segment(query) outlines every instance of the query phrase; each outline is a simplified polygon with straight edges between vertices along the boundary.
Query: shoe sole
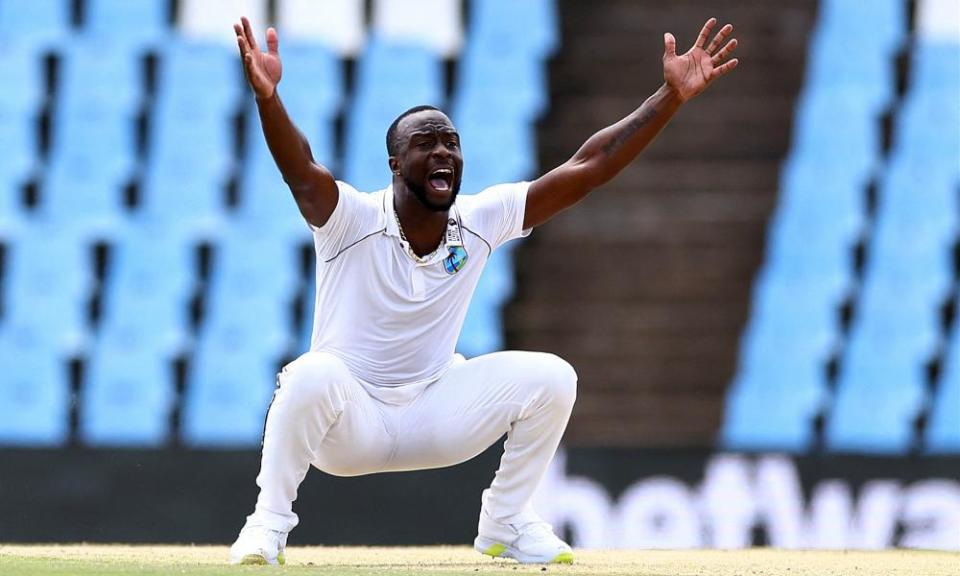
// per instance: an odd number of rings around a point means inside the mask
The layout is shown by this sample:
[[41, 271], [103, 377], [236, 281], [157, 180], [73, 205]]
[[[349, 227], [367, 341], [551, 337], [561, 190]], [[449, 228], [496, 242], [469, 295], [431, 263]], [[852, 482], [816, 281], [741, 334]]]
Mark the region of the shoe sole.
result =
[[511, 558], [525, 564], [573, 564], [574, 558], [572, 551], [568, 552], [562, 552], [553, 558], [547, 559], [539, 559], [528, 557], [520, 558], [518, 551], [501, 543], [495, 543], [482, 549], [476, 548], [480, 553], [496, 558]]

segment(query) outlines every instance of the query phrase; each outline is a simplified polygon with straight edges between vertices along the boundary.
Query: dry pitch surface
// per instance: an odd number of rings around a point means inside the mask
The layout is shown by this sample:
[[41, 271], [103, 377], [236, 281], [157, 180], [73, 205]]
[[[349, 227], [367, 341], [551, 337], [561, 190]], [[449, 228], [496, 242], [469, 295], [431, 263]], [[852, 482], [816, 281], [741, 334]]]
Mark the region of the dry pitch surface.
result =
[[288, 564], [284, 567], [238, 567], [225, 565], [227, 547], [199, 546], [46, 545], [42, 546], [0, 545], [0, 576], [42, 576], [204, 575], [283, 574], [331, 576], [335, 575], [442, 576], [518, 575], [523, 574], [649, 576], [954, 576], [960, 575], [960, 553], [909, 551], [861, 552], [786, 551], [762, 549], [739, 551], [622, 551], [576, 550], [576, 564], [569, 566], [521, 566], [511, 561], [488, 559], [465, 547], [380, 548], [338, 547], [294, 547], [287, 550]]

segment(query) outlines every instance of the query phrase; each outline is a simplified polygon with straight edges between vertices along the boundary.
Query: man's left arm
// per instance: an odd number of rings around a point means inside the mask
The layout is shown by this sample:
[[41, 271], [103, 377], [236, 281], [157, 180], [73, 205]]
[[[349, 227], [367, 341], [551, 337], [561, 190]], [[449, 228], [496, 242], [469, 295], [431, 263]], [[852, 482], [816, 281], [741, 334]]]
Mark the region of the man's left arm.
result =
[[693, 48], [683, 55], [676, 55], [676, 39], [668, 32], [664, 37], [665, 50], [663, 58], [664, 84], [635, 111], [618, 122], [598, 132], [588, 139], [570, 160], [532, 182], [527, 194], [523, 228], [528, 229], [544, 223], [558, 213], [578, 202], [592, 190], [610, 180], [637, 157], [665, 126], [683, 103], [700, 93], [715, 80], [734, 69], [738, 63], [737, 59], [726, 60], [737, 46], [736, 38], [722, 44], [732, 34], [733, 26], [727, 23], [705, 48], [706, 42], [717, 22], [713, 17], [703, 27]]

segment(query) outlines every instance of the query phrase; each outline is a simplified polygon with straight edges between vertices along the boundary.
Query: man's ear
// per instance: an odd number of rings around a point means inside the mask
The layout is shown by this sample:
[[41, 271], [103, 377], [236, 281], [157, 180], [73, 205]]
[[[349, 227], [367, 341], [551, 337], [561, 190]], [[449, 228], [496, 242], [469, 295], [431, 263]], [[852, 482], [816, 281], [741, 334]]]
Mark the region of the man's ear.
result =
[[400, 171], [399, 162], [396, 156], [389, 156], [388, 162], [390, 169], [393, 174], [398, 175]]

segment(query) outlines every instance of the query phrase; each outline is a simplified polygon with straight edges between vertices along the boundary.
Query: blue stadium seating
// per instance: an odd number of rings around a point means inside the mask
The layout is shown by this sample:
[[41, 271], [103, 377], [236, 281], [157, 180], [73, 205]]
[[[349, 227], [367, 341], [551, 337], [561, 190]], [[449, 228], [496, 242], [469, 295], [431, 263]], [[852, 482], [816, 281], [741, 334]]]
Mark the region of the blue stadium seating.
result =
[[806, 92], [798, 106], [791, 154], [796, 156], [798, 160], [832, 164], [837, 165], [840, 160], [851, 174], [861, 174], [876, 167], [880, 159], [880, 137], [879, 112], [863, 105], [862, 100], [855, 91], [839, 92], [831, 90]]
[[469, 27], [467, 36], [469, 43], [483, 47], [510, 44], [519, 44], [518, 49], [531, 56], [545, 58], [554, 52], [559, 44], [559, 26], [555, 0], [471, 0], [470, 7]]
[[839, 387], [833, 410], [827, 422], [826, 439], [828, 448], [835, 451], [893, 454], [905, 454], [914, 447], [914, 423], [924, 403], [922, 366], [912, 357], [897, 353], [895, 346], [875, 346], [868, 362], [858, 362], [845, 371]]
[[141, 332], [135, 329], [130, 331], [114, 330], [103, 333], [89, 360], [86, 381], [81, 394], [82, 415], [80, 422], [80, 436], [86, 444], [97, 446], [160, 446], [169, 440], [172, 407], [175, 399], [172, 363], [168, 356], [153, 348], [147, 339], [140, 338]]
[[925, 449], [928, 453], [945, 453], [960, 454], [960, 340], [955, 332], [951, 341], [947, 354], [944, 368], [930, 413], [926, 433]]
[[264, 333], [241, 325], [224, 324], [204, 334], [192, 362], [181, 430], [185, 444], [196, 447], [241, 447], [254, 445], [260, 441], [271, 394], [274, 389], [278, 362], [286, 342], [282, 335]]
[[6, 43], [10, 42], [32, 46], [42, 50], [50, 50], [58, 47], [67, 40], [71, 32], [71, 22], [72, 0], [0, 0], [0, 36]]
[[35, 323], [22, 323], [8, 318], [0, 328], [0, 416], [0, 445], [35, 446], [61, 446], [67, 441], [69, 433], [69, 413], [71, 401], [66, 361], [50, 343], [49, 327]]
[[216, 249], [215, 264], [209, 282], [210, 304], [205, 324], [216, 334], [220, 326], [243, 326], [253, 331], [269, 335], [288, 333], [292, 325], [292, 304], [299, 281], [298, 272], [299, 253], [288, 241], [249, 225], [228, 227], [221, 236]]
[[75, 40], [62, 56], [57, 93], [58, 103], [57, 114], [78, 115], [91, 108], [107, 108], [117, 115], [129, 115], [137, 112], [143, 95], [144, 76], [141, 56], [123, 47], [105, 40]]
[[[814, 441], [813, 418], [826, 407], [830, 448], [881, 451], [907, 450], [911, 444], [910, 427], [921, 409], [922, 391], [915, 380], [902, 376], [909, 366], [920, 368], [922, 352], [932, 353], [937, 336], [932, 324], [915, 318], [932, 319], [937, 292], [944, 296], [946, 261], [940, 257], [948, 234], [942, 233], [926, 245], [915, 237], [892, 249], [892, 238], [899, 238], [901, 211], [893, 175], [886, 178], [870, 246], [866, 284], [857, 309], [858, 319], [846, 352], [835, 406], [828, 403], [825, 368], [828, 357], [840, 350], [839, 309], [853, 288], [853, 246], [867, 231], [866, 189], [882, 164], [880, 115], [895, 101], [894, 56], [907, 38], [907, 9], [901, 0], [866, 3], [826, 0], [821, 5], [816, 28], [810, 42], [804, 91], [798, 103], [791, 152], [782, 172], [780, 202], [769, 228], [765, 265], [755, 285], [752, 314], [741, 343], [740, 365], [729, 395], [722, 436], [726, 446], [755, 449], [808, 450]], [[889, 435], [869, 434], [878, 427], [856, 403], [877, 379], [872, 365], [858, 358], [873, 348], [900, 359], [901, 376], [887, 378], [884, 392], [875, 395], [873, 407], [890, 420]], [[891, 309], [900, 303], [887, 300], [892, 285], [902, 288], [901, 275], [922, 271], [925, 280], [909, 287], [922, 304], [896, 315]], [[904, 337], [885, 345], [873, 336], [895, 324]]]
[[38, 130], [35, 117], [15, 112], [7, 112], [0, 108], [0, 147], [4, 152], [0, 157], [0, 208], [0, 219], [17, 219], [20, 215], [20, 204], [19, 195], [20, 189], [30, 177], [37, 162], [36, 155]]
[[[483, 123], [455, 117], [454, 120], [461, 135], [461, 145], [464, 158], [463, 177], [461, 185], [462, 192], [468, 194], [477, 193], [490, 186], [503, 183], [529, 180], [533, 176], [537, 163], [535, 129], [533, 125], [522, 123]], [[504, 150], [510, 150], [510, 155], [503, 155]]]
[[545, 67], [540, 60], [509, 52], [502, 44], [485, 49], [481, 47], [468, 47], [461, 56], [456, 89], [452, 106], [453, 114], [462, 121], [472, 121], [478, 124], [488, 121], [503, 122], [532, 123], [547, 110], [548, 91]]
[[[170, 0], [0, 0], [0, 76], [18, 89], [0, 91], [0, 228], [5, 249], [0, 347], [0, 444], [56, 446], [68, 441], [71, 398], [66, 361], [75, 355], [87, 360], [79, 400], [79, 440], [91, 446], [165, 446], [171, 441], [171, 412], [177, 401], [170, 361], [183, 353], [190, 359], [189, 383], [183, 401], [181, 437], [190, 446], [247, 447], [258, 443], [278, 361], [310, 347], [314, 279], [301, 280], [301, 250], [311, 236], [269, 153], [233, 46], [187, 39], [170, 25]], [[342, 58], [307, 37], [281, 45], [285, 75], [280, 90], [288, 112], [309, 139], [315, 158], [360, 189], [375, 190], [390, 182], [384, 138], [389, 123], [404, 109], [420, 104], [444, 105], [447, 93], [443, 63], [434, 50], [371, 37], [359, 59], [349, 102]], [[490, 185], [532, 178], [536, 165], [534, 122], [547, 110], [546, 58], [560, 41], [554, 0], [472, 2], [471, 31], [459, 63], [454, 109], [464, 140], [467, 168], [462, 194], [476, 193]], [[469, 311], [459, 349], [473, 356], [503, 346], [500, 309], [513, 292], [512, 245], [492, 257]], [[41, 159], [40, 115], [48, 101], [46, 55], [56, 56], [48, 150]], [[211, 242], [214, 250], [206, 285], [199, 284], [198, 243]], [[108, 249], [103, 282], [94, 282], [93, 242], [106, 242]], [[294, 334], [293, 301], [300, 293], [308, 305], [300, 333]], [[193, 335], [190, 303], [197, 293], [204, 294], [201, 324]], [[25, 184], [36, 181], [39, 201], [31, 211], [25, 206]], [[148, 99], [148, 50], [157, 55], [152, 98]], [[146, 151], [140, 149], [138, 120], [146, 107]], [[346, 119], [341, 158], [335, 128], [343, 111]], [[236, 205], [228, 206], [227, 182], [238, 182]], [[96, 324], [88, 316], [94, 294], [101, 305]], [[125, 193], [133, 183], [136, 203], [128, 208]], [[82, 20], [73, 26], [75, 7]]]
[[5, 48], [0, 54], [0, 74], [9, 86], [17, 86], [15, 90], [0, 90], [0, 113], [19, 113], [29, 115], [35, 113], [45, 97], [44, 73], [42, 53], [34, 47], [5, 40]]
[[168, 38], [171, 33], [168, 22], [170, 5], [169, 0], [86, 0], [83, 32], [91, 38], [102, 39], [124, 45], [126, 49], [138, 52], [144, 49], [156, 47], [160, 41]]
[[135, 163], [135, 124], [133, 118], [114, 113], [104, 108], [96, 111], [92, 109], [83, 115], [63, 118], [58, 122], [48, 170], [43, 182], [40, 211], [57, 223], [84, 230], [108, 230], [122, 219], [124, 212], [123, 187], [132, 180]]
[[91, 260], [88, 246], [71, 233], [52, 226], [34, 224], [18, 231], [11, 242], [5, 271], [4, 300], [7, 313], [5, 321], [39, 327], [31, 337], [58, 353], [74, 349], [82, 344], [87, 334], [86, 307], [92, 286]]
[[103, 304], [101, 324], [101, 333], [120, 331], [126, 340], [137, 338], [149, 341], [142, 346], [154, 350], [165, 350], [170, 353], [182, 346], [186, 336], [188, 325], [188, 302], [195, 284], [194, 271], [194, 244], [191, 238], [169, 228], [164, 222], [133, 219], [114, 236], [110, 260], [110, 273], [103, 287]]
[[326, 121], [331, 120], [343, 105], [345, 91], [343, 67], [335, 54], [320, 44], [286, 43], [282, 46], [283, 78], [279, 89], [284, 103], [288, 110], [298, 112], [303, 115], [295, 115], [298, 125], [302, 122], [312, 126], [312, 121], [308, 114], [317, 116]]

